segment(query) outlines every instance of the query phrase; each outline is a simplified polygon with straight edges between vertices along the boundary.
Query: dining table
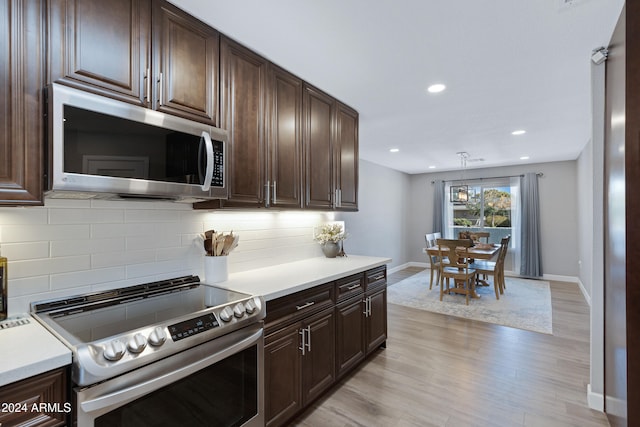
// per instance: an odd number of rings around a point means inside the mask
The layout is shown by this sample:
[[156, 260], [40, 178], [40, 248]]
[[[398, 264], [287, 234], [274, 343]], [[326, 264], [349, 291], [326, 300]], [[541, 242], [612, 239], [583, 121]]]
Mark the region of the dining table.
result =
[[[471, 260], [477, 259], [482, 260], [490, 260], [500, 251], [500, 244], [476, 244], [476, 245], [468, 248], [467, 253]], [[439, 246], [435, 245], [422, 250], [430, 256], [440, 256], [440, 251]], [[484, 279], [477, 276], [475, 286], [490, 286]], [[443, 246], [442, 251], [442, 255], [448, 254], [449, 248]], [[480, 298], [473, 288], [471, 298]]]

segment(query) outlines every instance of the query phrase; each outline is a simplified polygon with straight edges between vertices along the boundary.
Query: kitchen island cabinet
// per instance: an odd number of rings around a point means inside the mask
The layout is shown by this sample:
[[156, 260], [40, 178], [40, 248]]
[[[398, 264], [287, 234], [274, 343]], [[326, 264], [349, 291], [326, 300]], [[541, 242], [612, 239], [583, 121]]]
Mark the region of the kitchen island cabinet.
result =
[[45, 69], [44, 44], [46, 29], [44, 22], [46, 9], [44, 1], [30, 0], [5, 0], [0, 3], [0, 94], [0, 184], [0, 205], [43, 205], [44, 129], [42, 117], [44, 110], [44, 100], [42, 89], [45, 79]]
[[267, 301], [267, 316], [265, 320], [265, 416], [267, 426], [280, 426], [305, 409], [333, 385], [343, 375], [360, 364], [366, 356], [385, 344], [387, 335], [386, 324], [386, 265]]

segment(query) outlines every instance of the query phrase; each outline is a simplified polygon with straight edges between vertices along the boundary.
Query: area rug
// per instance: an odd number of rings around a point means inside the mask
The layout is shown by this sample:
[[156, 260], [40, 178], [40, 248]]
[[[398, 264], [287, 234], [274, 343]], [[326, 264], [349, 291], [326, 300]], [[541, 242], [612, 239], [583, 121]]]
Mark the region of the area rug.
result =
[[439, 301], [439, 287], [434, 284], [433, 289], [429, 291], [429, 270], [424, 270], [388, 287], [388, 302], [433, 312], [548, 334], [552, 334], [552, 314], [551, 299], [549, 283], [544, 281], [507, 277], [505, 293], [500, 296], [500, 300], [496, 300], [493, 286], [485, 287], [476, 287], [481, 299], [470, 299], [468, 307], [465, 303], [465, 296], [453, 294], [443, 296], [443, 301]]

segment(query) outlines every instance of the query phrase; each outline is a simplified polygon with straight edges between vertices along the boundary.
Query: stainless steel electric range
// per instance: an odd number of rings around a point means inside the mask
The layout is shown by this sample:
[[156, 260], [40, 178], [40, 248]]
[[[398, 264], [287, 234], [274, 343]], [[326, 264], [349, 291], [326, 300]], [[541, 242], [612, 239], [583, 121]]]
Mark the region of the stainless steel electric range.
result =
[[78, 426], [214, 425], [227, 426], [251, 426], [264, 424], [263, 373], [263, 336], [262, 321], [266, 313], [264, 298], [202, 284], [197, 276], [185, 276], [172, 279], [60, 299], [31, 303], [31, 314], [73, 351], [72, 375]]

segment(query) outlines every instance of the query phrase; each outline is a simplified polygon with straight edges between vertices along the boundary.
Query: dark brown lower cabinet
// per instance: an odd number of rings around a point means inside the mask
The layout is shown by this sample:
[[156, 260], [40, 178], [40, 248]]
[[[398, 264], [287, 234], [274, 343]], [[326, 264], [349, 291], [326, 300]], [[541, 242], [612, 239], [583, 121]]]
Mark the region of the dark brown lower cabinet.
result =
[[302, 408], [301, 397], [301, 368], [299, 324], [294, 324], [265, 337], [265, 381], [266, 399], [265, 406], [267, 426], [280, 425], [298, 412]]
[[280, 425], [294, 415], [305, 405], [313, 400], [333, 384], [335, 377], [335, 365], [334, 310], [331, 308], [273, 333], [269, 333], [265, 339], [265, 366], [266, 412], [267, 426]]
[[265, 330], [265, 406], [267, 427], [284, 425], [330, 388], [342, 376], [365, 360], [366, 355], [385, 344], [387, 335], [386, 284], [386, 267], [381, 267], [267, 302], [267, 316]]
[[343, 375], [365, 358], [365, 347], [364, 336], [365, 330], [364, 303], [363, 296], [360, 295], [352, 299], [338, 305], [336, 309], [336, 330], [337, 350], [336, 354], [337, 370], [338, 377]]
[[369, 311], [365, 318], [365, 331], [366, 351], [367, 355], [385, 343], [387, 338], [387, 299], [386, 284], [377, 289], [367, 290], [366, 299], [368, 299]]
[[47, 427], [66, 426], [71, 410], [67, 384], [67, 372], [65, 368], [60, 368], [20, 381], [10, 384], [0, 388], [0, 402], [3, 406], [0, 411], [0, 426], [14, 426]]

